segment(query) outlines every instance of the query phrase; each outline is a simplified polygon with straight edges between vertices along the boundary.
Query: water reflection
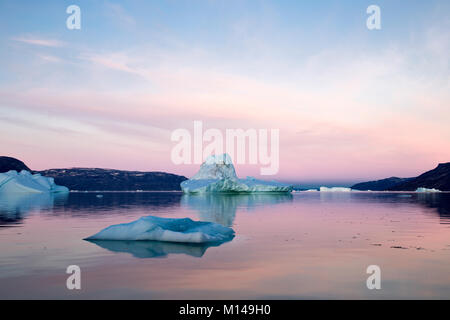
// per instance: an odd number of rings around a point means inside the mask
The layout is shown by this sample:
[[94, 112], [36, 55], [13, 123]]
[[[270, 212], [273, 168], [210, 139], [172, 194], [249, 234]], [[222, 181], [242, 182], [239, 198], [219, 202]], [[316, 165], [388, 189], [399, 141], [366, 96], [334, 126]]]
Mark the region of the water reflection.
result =
[[[218, 195], [186, 196], [174, 193], [140, 193], [118, 194], [102, 193], [104, 198], [98, 198], [96, 193], [71, 194], [62, 202], [44, 195], [29, 195], [21, 199], [0, 198], [0, 218], [14, 223], [27, 216], [20, 229], [0, 228], [0, 298], [75, 298], [64, 286], [65, 278], [60, 276], [68, 265], [79, 264], [91, 278], [90, 284], [77, 294], [77, 298], [117, 298], [194, 299], [257, 299], [272, 298], [391, 299], [450, 298], [450, 280], [448, 270], [450, 259], [450, 232], [449, 223], [450, 194], [382, 193], [362, 193], [340, 194], [298, 193], [292, 195]], [[211, 249], [209, 245], [196, 245], [158, 242], [98, 241], [91, 244], [81, 240], [108, 225], [132, 221], [148, 214], [174, 218], [189, 217], [195, 220], [207, 220], [233, 226], [239, 238]], [[383, 279], [384, 287], [375, 296], [365, 288], [365, 268], [375, 262], [388, 262], [389, 268]]]
[[[232, 226], [238, 209], [252, 210], [261, 206], [274, 205], [288, 201], [292, 201], [293, 197], [289, 194], [256, 194], [250, 195], [222, 194], [206, 194], [202, 195], [184, 195], [180, 198], [176, 197], [180, 203], [174, 203], [193, 210], [197, 213], [199, 220], [217, 223], [228, 227]], [[99, 246], [112, 252], [126, 252], [137, 258], [159, 258], [166, 257], [171, 254], [184, 254], [195, 257], [202, 257], [208, 248], [222, 245], [225, 242], [202, 244], [194, 244], [176, 243], [152, 241], [109, 241], [89, 240]]]
[[435, 209], [439, 215], [441, 219], [441, 223], [446, 224], [450, 224], [450, 193], [419, 193], [417, 197], [418, 203], [427, 207]]
[[54, 206], [63, 204], [67, 201], [68, 195], [64, 194], [36, 193], [12, 193], [8, 194], [0, 194], [0, 226], [20, 224], [23, 219], [27, 216], [30, 211], [34, 211], [51, 210]]
[[182, 193], [170, 192], [115, 192], [81, 193], [71, 193], [67, 201], [63, 207], [56, 208], [54, 214], [68, 214], [79, 217], [88, 217], [93, 214], [98, 215], [104, 214], [109, 216], [116, 214], [121, 215], [126, 210], [138, 208], [144, 208], [149, 211], [162, 209], [179, 206]]
[[[250, 211], [257, 210], [261, 207], [272, 206], [293, 201], [293, 196], [289, 194], [226, 194], [184, 195], [180, 193], [153, 193], [149, 192], [137, 193], [131, 193], [82, 193], [60, 194], [31, 194], [21, 193], [4, 195], [0, 193], [0, 226], [9, 226], [22, 223], [24, 218], [32, 211], [38, 211], [43, 212], [47, 215], [62, 215], [79, 216], [88, 218], [94, 215], [120, 215], [131, 209], [144, 209], [149, 212], [169, 208], [184, 207], [195, 211], [199, 220], [218, 223], [230, 227], [233, 223], [238, 209]], [[398, 207], [406, 203], [414, 204], [434, 209], [441, 219], [441, 223], [450, 223], [450, 193], [415, 193], [407, 194], [385, 193], [318, 193], [322, 202], [334, 201], [339, 202], [358, 202], [383, 203]], [[305, 202], [315, 194], [300, 194]]]
[[196, 211], [199, 220], [213, 222], [228, 226], [232, 226], [238, 209], [249, 210], [255, 210], [260, 207], [280, 204], [286, 202], [293, 201], [293, 196], [289, 194], [227, 194], [183, 195], [179, 193], [80, 193], [60, 194], [34, 194], [19, 193], [15, 194], [0, 195], [0, 225], [20, 223], [31, 211], [45, 211], [45, 215], [69, 215], [73, 217], [88, 217], [103, 215], [121, 215], [132, 209], [143, 209], [148, 212], [175, 207], [184, 207]]
[[153, 241], [116, 241], [94, 240], [85, 240], [94, 243], [100, 247], [116, 253], [128, 253], [137, 258], [164, 258], [171, 254], [184, 254], [195, 257], [202, 257], [208, 248], [219, 246], [225, 242], [218, 243], [200, 244], [177, 243]]
[[[433, 212], [439, 216], [442, 224], [450, 224], [450, 193], [414, 193], [416, 192], [406, 193], [370, 192], [334, 192], [323, 192], [319, 194], [321, 202], [326, 203], [332, 202], [339, 203], [364, 203], [379, 204], [381, 203], [390, 206], [394, 210], [398, 209], [407, 204], [434, 209]], [[309, 197], [313, 197], [318, 193], [304, 193], [299, 195], [305, 199]]]
[[275, 205], [293, 200], [293, 196], [290, 194], [222, 194], [205, 194], [201, 195], [183, 195], [181, 199], [181, 204], [196, 211], [200, 220], [218, 223], [228, 227], [232, 226], [238, 209], [253, 210], [259, 207], [271, 205]]

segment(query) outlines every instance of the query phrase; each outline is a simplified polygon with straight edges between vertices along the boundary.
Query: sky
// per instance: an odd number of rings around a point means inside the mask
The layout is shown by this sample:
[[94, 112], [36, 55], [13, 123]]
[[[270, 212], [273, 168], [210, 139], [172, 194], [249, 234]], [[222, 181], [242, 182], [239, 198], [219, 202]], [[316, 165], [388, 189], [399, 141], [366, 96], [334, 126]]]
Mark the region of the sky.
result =
[[[285, 181], [361, 181], [395, 176], [411, 177], [433, 168], [440, 162], [450, 162], [450, 69], [450, 1], [413, 1], [393, 0], [383, 1], [216, 0], [161, 0], [145, 1], [81, 0], [61, 1], [1, 0], [0, 5], [0, 154], [19, 158], [33, 169], [73, 167], [95, 167], [149, 171], [162, 171], [191, 176], [198, 170], [199, 165], [176, 165], [171, 160], [171, 151], [175, 144], [171, 139], [172, 132], [180, 127], [192, 131], [194, 120], [202, 121], [205, 128], [228, 129], [280, 129], [280, 167], [273, 179]], [[81, 8], [81, 30], [68, 30], [66, 8], [73, 3]], [[381, 8], [381, 30], [368, 30], [366, 8], [373, 3]], [[259, 176], [261, 165], [244, 164], [236, 167], [239, 176]]]

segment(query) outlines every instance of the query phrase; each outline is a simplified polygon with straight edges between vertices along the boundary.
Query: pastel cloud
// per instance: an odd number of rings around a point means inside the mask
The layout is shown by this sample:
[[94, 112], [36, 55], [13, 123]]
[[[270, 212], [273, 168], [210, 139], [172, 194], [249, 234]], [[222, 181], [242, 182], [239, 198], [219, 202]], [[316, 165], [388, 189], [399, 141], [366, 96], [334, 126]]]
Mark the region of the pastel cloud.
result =
[[105, 4], [106, 12], [112, 19], [117, 20], [122, 24], [128, 26], [135, 26], [136, 22], [134, 18], [120, 5], [116, 3], [112, 3], [106, 0]]
[[38, 46], [51, 47], [61, 47], [65, 45], [64, 42], [58, 40], [52, 39], [46, 39], [29, 36], [23, 36], [21, 37], [15, 37], [11, 39], [14, 41], [20, 42], [24, 43]]

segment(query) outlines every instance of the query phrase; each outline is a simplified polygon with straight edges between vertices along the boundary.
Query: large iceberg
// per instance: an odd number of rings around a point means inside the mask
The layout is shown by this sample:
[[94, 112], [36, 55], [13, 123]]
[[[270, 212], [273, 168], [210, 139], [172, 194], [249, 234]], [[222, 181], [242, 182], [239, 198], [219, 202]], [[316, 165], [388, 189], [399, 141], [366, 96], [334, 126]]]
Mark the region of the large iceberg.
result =
[[166, 218], [151, 216], [146, 216], [130, 223], [121, 224], [109, 226], [98, 233], [84, 240], [114, 240], [137, 241], [146, 241], [144, 240], [184, 243], [209, 243], [224, 242], [233, 239], [234, 235], [233, 229], [211, 222], [194, 221], [188, 218], [177, 219], [173, 218]]
[[268, 192], [291, 192], [294, 188], [290, 185], [274, 181], [264, 181], [249, 177], [245, 179], [239, 179], [236, 174], [235, 170], [230, 157], [226, 154], [214, 156], [216, 155], [209, 156], [201, 166], [199, 172], [190, 179], [182, 182], [180, 185], [184, 193], [214, 193], [218, 192], [225, 193], [245, 193]]
[[45, 177], [39, 174], [31, 174], [29, 171], [23, 170], [19, 173], [13, 170], [5, 173], [0, 173], [0, 194], [11, 193], [66, 193], [70, 191], [67, 187], [61, 186], [56, 185], [53, 178], [49, 177]]

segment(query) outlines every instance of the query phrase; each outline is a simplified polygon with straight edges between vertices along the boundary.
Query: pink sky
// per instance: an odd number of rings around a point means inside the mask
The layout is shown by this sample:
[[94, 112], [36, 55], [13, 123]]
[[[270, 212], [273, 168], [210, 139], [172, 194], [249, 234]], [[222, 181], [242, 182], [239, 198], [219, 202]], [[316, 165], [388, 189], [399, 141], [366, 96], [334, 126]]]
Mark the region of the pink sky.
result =
[[[413, 176], [432, 168], [439, 162], [447, 162], [450, 158], [448, 128], [438, 117], [440, 105], [439, 100], [424, 99], [415, 94], [408, 97], [410, 108], [418, 110], [417, 114], [404, 111], [387, 110], [371, 111], [369, 102], [364, 108], [347, 96], [320, 97], [293, 91], [289, 97], [287, 89], [279, 88], [249, 91], [250, 97], [241, 97], [233, 91], [241, 86], [231, 81], [224, 87], [231, 93], [225, 95], [227, 101], [222, 101], [218, 107], [212, 100], [219, 101], [221, 97], [190, 95], [183, 104], [181, 97], [160, 94], [140, 93], [130, 95], [121, 93], [99, 93], [86, 90], [81, 92], [53, 92], [47, 89], [30, 90], [25, 93], [1, 92], [2, 99], [14, 107], [0, 114], [4, 121], [1, 138], [2, 153], [22, 159], [33, 169], [80, 166], [85, 167], [101, 167], [131, 170], [154, 170], [171, 172], [190, 176], [198, 169], [198, 165], [175, 165], [171, 162], [170, 153], [175, 143], [170, 141], [171, 132], [178, 128], [185, 128], [193, 132], [193, 120], [202, 120], [206, 129], [217, 128], [224, 132], [228, 128], [280, 129], [280, 172], [275, 178], [285, 180], [351, 180], [379, 178], [391, 176]], [[275, 106], [277, 97], [292, 100], [292, 104], [312, 104], [312, 107], [299, 109]], [[237, 166], [238, 175], [259, 175], [259, 165]], [[422, 115], [419, 109], [422, 103], [430, 106], [428, 115]]]
[[[0, 63], [7, 77], [0, 79], [0, 136], [1, 154], [21, 159], [32, 169], [71, 167], [96, 167], [150, 171], [164, 171], [190, 176], [198, 170], [199, 165], [173, 165], [170, 156], [175, 143], [170, 140], [171, 133], [180, 127], [193, 131], [193, 120], [202, 120], [205, 128], [230, 129], [280, 129], [280, 169], [278, 175], [268, 178], [288, 181], [337, 180], [347, 181], [383, 178], [391, 176], [414, 176], [433, 168], [439, 163], [450, 161], [450, 99], [448, 54], [450, 47], [447, 25], [439, 22], [426, 29], [409, 33], [411, 41], [385, 43], [374, 51], [365, 49], [356, 42], [353, 46], [335, 45], [309, 51], [298, 58], [285, 48], [272, 46], [262, 38], [239, 32], [239, 39], [247, 49], [236, 55], [233, 45], [228, 52], [213, 51], [199, 43], [193, 44], [164, 35], [165, 47], [149, 43], [115, 47], [72, 43], [66, 39], [29, 33], [12, 35], [3, 40], [8, 56]], [[259, 175], [259, 165], [244, 165], [236, 168], [240, 176]], [[300, 53], [304, 50], [300, 43], [295, 49]]]

